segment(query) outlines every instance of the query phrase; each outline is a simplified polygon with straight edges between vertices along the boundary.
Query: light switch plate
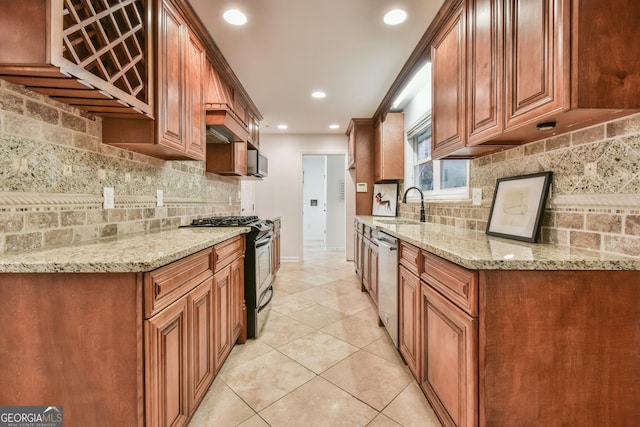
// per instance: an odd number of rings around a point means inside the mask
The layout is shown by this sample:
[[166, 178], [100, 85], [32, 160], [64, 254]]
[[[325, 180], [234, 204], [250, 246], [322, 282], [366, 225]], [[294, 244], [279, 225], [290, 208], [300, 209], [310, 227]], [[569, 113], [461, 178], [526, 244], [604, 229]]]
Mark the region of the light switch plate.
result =
[[367, 184], [366, 182], [364, 183], [356, 183], [356, 192], [359, 193], [366, 193], [367, 191]]
[[115, 204], [114, 201], [114, 188], [112, 187], [104, 187], [103, 190], [103, 208], [106, 209], [113, 209]]
[[480, 206], [482, 203], [482, 189], [480, 188], [473, 188], [472, 191], [472, 205], [476, 206]]

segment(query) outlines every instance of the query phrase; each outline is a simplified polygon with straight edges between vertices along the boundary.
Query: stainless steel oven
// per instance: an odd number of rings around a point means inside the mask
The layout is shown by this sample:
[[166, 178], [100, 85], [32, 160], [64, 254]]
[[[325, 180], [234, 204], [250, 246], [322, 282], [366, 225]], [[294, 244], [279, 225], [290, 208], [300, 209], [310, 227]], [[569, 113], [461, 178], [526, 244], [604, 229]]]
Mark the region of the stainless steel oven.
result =
[[247, 226], [251, 228], [250, 232], [246, 234], [246, 247], [244, 264], [245, 292], [245, 301], [247, 309], [247, 337], [251, 338], [258, 337], [267, 319], [271, 306], [273, 296], [271, 251], [273, 222], [265, 220], [261, 220], [256, 216], [232, 216], [230, 217], [218, 217], [204, 218], [193, 220], [190, 227], [230, 227]]
[[271, 301], [273, 297], [272, 273], [271, 269], [272, 263], [271, 256], [272, 236], [272, 232], [270, 231], [255, 241], [255, 270], [257, 303], [253, 308], [248, 306], [249, 316], [253, 315], [255, 327], [253, 333], [248, 332], [248, 336], [254, 337], [258, 337], [268, 317], [271, 307]]

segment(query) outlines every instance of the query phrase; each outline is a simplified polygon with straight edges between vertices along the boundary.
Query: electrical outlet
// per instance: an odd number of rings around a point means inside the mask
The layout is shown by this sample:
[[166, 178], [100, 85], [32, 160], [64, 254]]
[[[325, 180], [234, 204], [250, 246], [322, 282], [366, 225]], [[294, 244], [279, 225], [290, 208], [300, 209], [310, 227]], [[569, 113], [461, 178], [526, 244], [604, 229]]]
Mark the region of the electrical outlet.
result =
[[99, 169], [98, 172], [98, 177], [101, 181], [102, 180], [106, 179], [106, 170], [104, 169]]
[[127, 183], [131, 181], [131, 174], [127, 172], [126, 171], [124, 178]]
[[104, 187], [103, 190], [103, 208], [106, 209], [112, 209], [115, 207], [115, 203], [114, 188], [112, 187]]
[[597, 162], [592, 162], [588, 163], [585, 163], [584, 168], [584, 174], [587, 176], [593, 176], [597, 175]]
[[22, 172], [27, 172], [29, 168], [28, 159], [26, 158], [22, 158], [21, 160], [20, 158], [19, 171]]
[[162, 189], [158, 189], [156, 193], [157, 201], [157, 205], [158, 207], [162, 207], [163, 205], [163, 191]]
[[63, 176], [71, 176], [72, 174], [72, 165], [68, 164], [65, 164], [63, 167]]
[[472, 205], [476, 206], [480, 206], [482, 203], [482, 189], [480, 188], [473, 188], [472, 191]]

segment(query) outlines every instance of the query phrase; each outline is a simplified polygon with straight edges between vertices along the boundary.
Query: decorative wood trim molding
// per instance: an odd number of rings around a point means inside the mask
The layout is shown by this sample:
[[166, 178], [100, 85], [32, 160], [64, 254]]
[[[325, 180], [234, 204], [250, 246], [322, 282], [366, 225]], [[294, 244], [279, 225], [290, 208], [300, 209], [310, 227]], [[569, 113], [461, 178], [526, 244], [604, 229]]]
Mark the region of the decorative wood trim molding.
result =
[[[57, 194], [35, 193], [9, 192], [0, 192], [0, 207], [5, 206], [11, 207], [24, 206], [40, 206], [44, 205], [65, 206], [76, 206], [80, 205], [84, 206], [95, 205], [102, 206], [103, 200], [102, 195], [88, 194]], [[175, 205], [181, 206], [188, 205], [202, 205], [211, 206], [228, 205], [228, 201], [213, 201], [205, 199], [177, 197], [164, 197], [164, 207]], [[115, 195], [115, 206], [130, 205], [144, 205], [152, 207], [156, 207], [156, 198], [153, 196]]]

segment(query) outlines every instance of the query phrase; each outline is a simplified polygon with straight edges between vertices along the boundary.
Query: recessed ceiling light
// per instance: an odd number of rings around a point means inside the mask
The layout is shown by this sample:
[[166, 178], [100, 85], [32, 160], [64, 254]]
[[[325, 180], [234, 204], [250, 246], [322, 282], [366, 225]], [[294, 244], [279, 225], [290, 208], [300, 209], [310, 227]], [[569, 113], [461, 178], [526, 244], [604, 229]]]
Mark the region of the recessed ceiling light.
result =
[[283, 130], [288, 129], [288, 126], [285, 124], [281, 124], [277, 126], [279, 128], [277, 129], [281, 129]]
[[328, 127], [330, 127], [330, 129], [338, 129], [340, 126], [337, 124], [332, 124]]
[[316, 91], [312, 93], [312, 97], [320, 99], [320, 98], [324, 98], [326, 97], [326, 93], [322, 91]]
[[384, 22], [388, 25], [397, 25], [405, 21], [407, 15], [405, 11], [400, 9], [395, 9], [386, 13], [384, 17]]
[[230, 9], [223, 13], [224, 20], [233, 25], [240, 26], [246, 24], [247, 18], [245, 14], [238, 10], [234, 9]]

